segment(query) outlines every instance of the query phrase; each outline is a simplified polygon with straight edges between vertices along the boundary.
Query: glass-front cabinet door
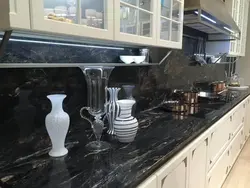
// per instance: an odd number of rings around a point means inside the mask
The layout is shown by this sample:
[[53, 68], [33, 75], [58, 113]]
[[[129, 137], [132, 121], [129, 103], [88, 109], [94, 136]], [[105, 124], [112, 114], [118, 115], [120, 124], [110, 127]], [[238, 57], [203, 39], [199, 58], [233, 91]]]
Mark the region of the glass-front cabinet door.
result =
[[184, 2], [184, 0], [158, 0], [158, 20], [157, 24], [158, 26], [157, 45], [166, 47], [177, 48], [182, 48], [182, 44], [183, 24]]
[[0, 15], [1, 19], [0, 24], [0, 29], [4, 30], [9, 29], [30, 29], [30, 16], [29, 11], [30, 13], [29, 6], [29, 0], [0, 0]]
[[109, 40], [114, 38], [113, 17], [113, 0], [30, 0], [31, 6], [31, 26], [33, 30], [42, 31], [53, 33], [88, 37], [92, 38], [101, 39], [109, 39]]
[[141, 44], [144, 45], [156, 45], [156, 39], [157, 15], [156, 17], [157, 11], [157, 0], [114, 0], [115, 10], [114, 9], [115, 14], [114, 18], [115, 26], [115, 40], [124, 42]]

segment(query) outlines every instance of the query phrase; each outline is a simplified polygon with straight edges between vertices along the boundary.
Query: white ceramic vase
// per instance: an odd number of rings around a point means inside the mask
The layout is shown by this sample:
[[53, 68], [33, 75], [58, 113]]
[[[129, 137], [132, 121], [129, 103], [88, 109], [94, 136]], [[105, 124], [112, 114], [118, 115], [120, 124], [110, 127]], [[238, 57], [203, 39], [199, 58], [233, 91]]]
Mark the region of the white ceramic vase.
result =
[[55, 157], [60, 157], [65, 155], [69, 152], [68, 151], [65, 147], [65, 140], [69, 127], [70, 120], [69, 115], [65, 112], [64, 111], [62, 107], [63, 101], [66, 96], [67, 95], [60, 94], [57, 94], [53, 95], [48, 95], [47, 98], [51, 101], [52, 107], [52, 108], [51, 112], [47, 115], [45, 120], [46, 128], [51, 140], [52, 144], [52, 148], [50, 152], [49, 153], [50, 156]]
[[123, 143], [128, 143], [133, 142], [136, 136], [138, 128], [138, 120], [131, 115], [133, 105], [135, 104], [135, 100], [125, 99], [127, 100], [118, 100], [117, 102], [120, 108], [120, 112], [119, 115], [114, 122], [114, 126], [115, 134], [116, 135], [118, 140]]

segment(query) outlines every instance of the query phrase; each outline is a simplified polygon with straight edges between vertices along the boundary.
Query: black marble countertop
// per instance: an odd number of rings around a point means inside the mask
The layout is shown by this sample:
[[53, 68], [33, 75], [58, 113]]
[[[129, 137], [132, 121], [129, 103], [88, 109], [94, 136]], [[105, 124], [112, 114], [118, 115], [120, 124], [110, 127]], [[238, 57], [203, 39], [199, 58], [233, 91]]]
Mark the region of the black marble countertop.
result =
[[90, 152], [85, 149], [85, 144], [93, 138], [92, 132], [88, 129], [83, 128], [84, 121], [72, 122], [70, 130], [67, 136], [66, 143], [69, 153], [65, 157], [59, 158], [52, 158], [48, 156], [50, 141], [45, 129], [45, 127], [34, 131], [29, 137], [20, 139], [14, 128], [10, 128], [14, 136], [6, 135], [2, 133], [0, 139], [0, 178], [1, 182], [0, 187], [31, 188], [55, 188], [59, 187], [66, 188], [100, 188], [105, 187], [110, 188], [135, 187], [149, 176], [192, 141], [224, 115], [231, 109], [250, 94], [250, 90], [240, 92], [240, 96], [217, 109], [213, 110], [213, 115], [209, 118], [200, 118], [192, 116], [177, 118], [170, 113], [158, 110], [147, 111], [142, 113], [137, 117], [139, 121], [139, 131], [135, 141], [129, 144], [121, 144], [111, 138], [105, 138], [110, 140], [112, 147], [111, 151], [97, 152]]

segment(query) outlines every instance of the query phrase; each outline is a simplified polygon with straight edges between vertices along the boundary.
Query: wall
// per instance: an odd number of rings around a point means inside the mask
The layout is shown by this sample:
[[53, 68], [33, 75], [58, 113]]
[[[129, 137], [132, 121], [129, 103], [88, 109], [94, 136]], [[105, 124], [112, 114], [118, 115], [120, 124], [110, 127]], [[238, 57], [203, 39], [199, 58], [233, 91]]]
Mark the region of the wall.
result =
[[248, 22], [247, 35], [247, 39], [246, 50], [245, 57], [243, 57], [237, 62], [236, 67], [236, 73], [237, 73], [242, 77], [244, 78], [245, 85], [250, 85], [250, 64], [249, 66], [250, 60], [250, 23], [249, 25], [250, 19], [250, 13], [248, 16]]

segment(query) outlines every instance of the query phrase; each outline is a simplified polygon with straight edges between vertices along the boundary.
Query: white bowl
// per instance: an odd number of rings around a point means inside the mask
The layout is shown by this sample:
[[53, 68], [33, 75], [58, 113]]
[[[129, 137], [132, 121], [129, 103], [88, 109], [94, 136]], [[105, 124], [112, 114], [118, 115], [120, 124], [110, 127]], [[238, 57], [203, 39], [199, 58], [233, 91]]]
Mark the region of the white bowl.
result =
[[122, 61], [126, 64], [130, 64], [134, 62], [134, 56], [120, 56], [121, 61]]
[[135, 56], [134, 58], [134, 62], [137, 64], [139, 64], [145, 61], [146, 57], [147, 56]]
[[145, 61], [146, 57], [147, 56], [129, 56], [123, 55], [125, 56], [120, 56], [120, 59], [126, 64], [130, 64], [134, 62], [137, 64], [139, 64]]

